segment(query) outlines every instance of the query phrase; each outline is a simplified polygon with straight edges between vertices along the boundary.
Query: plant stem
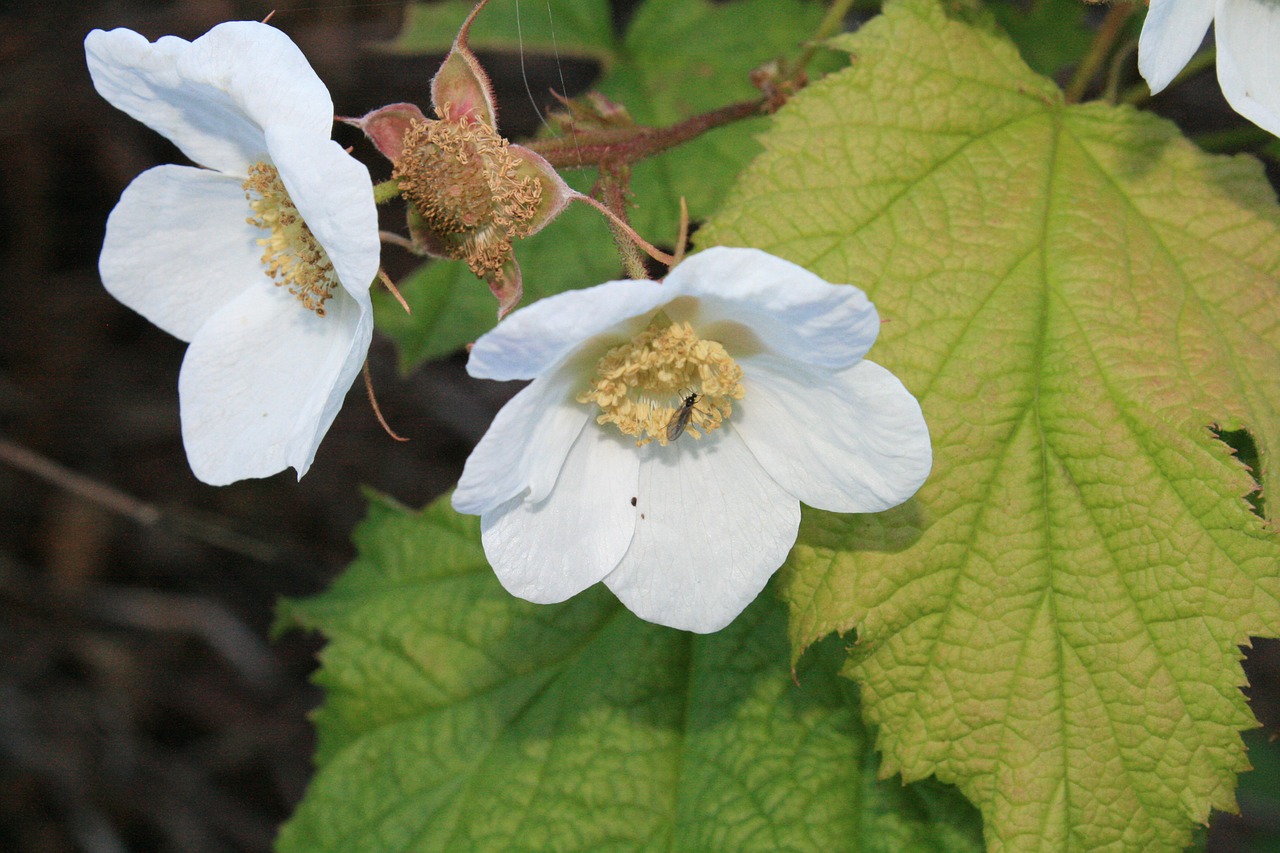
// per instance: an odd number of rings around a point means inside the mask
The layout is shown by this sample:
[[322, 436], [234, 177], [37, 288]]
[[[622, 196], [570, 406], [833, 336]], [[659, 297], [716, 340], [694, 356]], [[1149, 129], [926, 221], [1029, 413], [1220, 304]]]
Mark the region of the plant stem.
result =
[[815, 31], [797, 62], [795, 68], [804, 69], [823, 42], [842, 31], [844, 19], [854, 4], [855, 0], [833, 0], [824, 18]]
[[626, 215], [626, 197], [630, 179], [630, 166], [625, 164], [601, 165], [597, 189], [603, 200], [604, 207], [610, 213], [609, 226], [628, 277], [634, 279], [644, 279], [648, 277], [640, 252], [632, 237], [635, 233], [631, 228]]
[[1065, 92], [1066, 103], [1078, 103], [1113, 48], [1134, 8], [1133, 3], [1126, 2], [1116, 2], [1108, 11], [1094, 39], [1089, 51], [1078, 66]]
[[1121, 76], [1125, 70], [1131, 57], [1136, 54], [1138, 47], [1138, 40], [1130, 39], [1119, 48], [1113, 55], [1110, 62], [1102, 95], [1103, 100], [1113, 105], [1119, 102], [1119, 88]]
[[649, 157], [691, 140], [713, 129], [761, 113], [767, 102], [763, 98], [731, 104], [690, 118], [665, 128], [654, 128], [638, 126], [599, 133], [579, 131], [575, 135], [530, 141], [524, 145], [542, 156], [555, 168], [584, 168], [612, 163], [625, 164]]
[[374, 185], [374, 194], [375, 204], [383, 204], [400, 196], [400, 187], [398, 179], [393, 178], [378, 183]]
[[[600, 211], [608, 221], [629, 277], [642, 278], [646, 272], [643, 262], [639, 257], [637, 248], [642, 250], [656, 261], [670, 267], [675, 265], [676, 259], [658, 249], [639, 235], [630, 225], [626, 217], [626, 184], [629, 179], [629, 167], [623, 167], [627, 174], [622, 174], [613, 169], [603, 170], [601, 177], [593, 191], [605, 196], [610, 205], [586, 194], [573, 192], [571, 198], [588, 204]], [[610, 204], [616, 206], [618, 213], [611, 208]]]

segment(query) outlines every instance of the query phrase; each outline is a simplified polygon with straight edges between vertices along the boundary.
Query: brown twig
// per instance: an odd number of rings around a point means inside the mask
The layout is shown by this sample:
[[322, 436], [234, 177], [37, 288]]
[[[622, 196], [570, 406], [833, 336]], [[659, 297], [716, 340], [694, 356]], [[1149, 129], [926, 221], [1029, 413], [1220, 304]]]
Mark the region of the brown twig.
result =
[[211, 523], [190, 516], [164, 511], [109, 485], [99, 482], [0, 436], [0, 461], [37, 477], [80, 498], [124, 516], [143, 526], [169, 529], [210, 545], [267, 563], [279, 561], [281, 554], [276, 547], [238, 533], [219, 523]]
[[25, 471], [95, 504], [127, 517], [144, 526], [154, 526], [160, 522], [162, 514], [159, 509], [110, 486], [73, 471], [33, 451], [0, 437], [0, 460], [15, 468]]

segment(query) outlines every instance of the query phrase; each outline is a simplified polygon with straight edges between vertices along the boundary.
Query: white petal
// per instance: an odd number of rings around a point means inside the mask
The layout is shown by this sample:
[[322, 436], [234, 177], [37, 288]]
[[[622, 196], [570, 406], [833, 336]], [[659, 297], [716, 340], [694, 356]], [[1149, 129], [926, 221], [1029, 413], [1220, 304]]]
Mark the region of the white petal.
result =
[[588, 421], [592, 410], [572, 399], [579, 389], [577, 378], [568, 371], [559, 371], [537, 379], [513, 397], [500, 411], [481, 440], [468, 458], [451, 502], [458, 512], [481, 515], [527, 490], [528, 501], [539, 502], [551, 492], [570, 449]]
[[208, 170], [181, 166], [160, 166], [142, 173], [128, 187], [109, 217], [99, 267], [105, 287], [114, 297], [172, 335], [188, 341], [212, 314], [248, 287], [267, 281], [260, 260], [262, 251], [256, 242], [265, 232], [245, 221], [251, 211], [239, 179]]
[[262, 129], [271, 124], [291, 125], [328, 139], [334, 112], [328, 92], [297, 47], [279, 29], [254, 22], [232, 22], [219, 25], [192, 43], [169, 35], [152, 44], [131, 30], [92, 31], [85, 41], [86, 57], [96, 90], [110, 103], [169, 138], [195, 163], [244, 177], [248, 167], [267, 153]]
[[377, 213], [371, 180], [367, 168], [348, 154], [339, 144], [327, 138], [292, 127], [272, 127], [267, 130], [267, 142], [272, 159], [291, 198], [310, 229], [326, 250], [345, 288], [350, 292], [367, 292], [378, 270], [380, 255]]
[[188, 350], [182, 366], [179, 383], [183, 440], [193, 472], [204, 482], [219, 486], [245, 478], [268, 476], [291, 466], [304, 475], [366, 356], [373, 328], [370, 306], [339, 290], [327, 303], [324, 318], [304, 308], [293, 294], [269, 284], [247, 290], [203, 324]]
[[715, 247], [693, 255], [671, 271], [663, 285], [679, 293], [698, 298], [697, 315], [686, 318], [673, 308], [672, 319], [691, 319], [700, 336], [719, 340], [736, 355], [745, 348], [733, 345], [732, 336], [707, 325], [719, 320], [745, 326], [768, 350], [801, 361], [830, 368], [846, 367], [864, 355], [874, 342], [879, 330], [879, 317], [863, 291], [851, 285], [834, 285], [793, 263], [756, 249]]
[[877, 512], [902, 503], [918, 490], [930, 471], [932, 458], [929, 434], [918, 402], [889, 370], [866, 360], [833, 375], [765, 355], [742, 360], [747, 396], [736, 405], [729, 425], [740, 434], [761, 466], [788, 492], [812, 507], [839, 512]]
[[1280, 3], [1255, 0], [1219, 0], [1214, 24], [1217, 47], [1217, 71], [1220, 85], [1227, 100], [1238, 113], [1274, 135], [1280, 136]]
[[1138, 64], [1140, 73], [1147, 81], [1153, 95], [1163, 90], [1183, 68], [1200, 47], [1210, 24], [1214, 19], [1214, 0], [1152, 0], [1140, 34]]
[[499, 380], [530, 379], [544, 372], [576, 350], [591, 343], [591, 338], [608, 333], [617, 335], [619, 343], [630, 338], [640, 328], [620, 330], [630, 319], [646, 318], [671, 298], [670, 290], [652, 281], [625, 280], [610, 282], [587, 289], [569, 291], [545, 298], [514, 312], [476, 342], [470, 354], [466, 369], [473, 377]]
[[551, 495], [537, 503], [518, 496], [482, 517], [482, 541], [485, 553], [501, 583], [511, 594], [536, 603], [555, 603], [568, 598], [600, 580], [616, 566], [630, 544], [638, 512], [631, 502], [636, 495], [639, 458], [634, 442], [612, 430], [603, 430], [592, 424], [581, 431], [565, 462]]
[[796, 538], [800, 519], [799, 503], [768, 476], [735, 433], [720, 430], [699, 440], [684, 438], [664, 448], [655, 443], [643, 448], [635, 537], [618, 567], [604, 581], [633, 613], [650, 622], [701, 633], [715, 632], [733, 620], [757, 595], [785, 559]]

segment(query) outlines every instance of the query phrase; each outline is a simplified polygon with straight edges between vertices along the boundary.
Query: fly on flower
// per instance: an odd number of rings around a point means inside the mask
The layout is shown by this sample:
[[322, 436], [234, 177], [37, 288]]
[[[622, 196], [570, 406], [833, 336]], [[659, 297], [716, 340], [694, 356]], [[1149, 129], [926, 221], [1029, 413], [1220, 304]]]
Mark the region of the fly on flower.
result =
[[127, 187], [109, 219], [99, 266], [104, 284], [112, 295], [171, 334], [189, 342], [179, 381], [183, 441], [192, 470], [199, 479], [214, 485], [273, 474], [291, 466], [304, 475], [365, 358], [373, 331], [369, 287], [377, 272], [380, 249], [372, 185], [367, 169], [330, 138], [334, 109], [327, 90], [291, 40], [276, 28], [249, 21], [221, 24], [193, 42], [166, 36], [153, 44], [132, 30], [92, 31], [85, 40], [87, 62], [96, 89], [110, 103], [169, 138], [200, 168], [167, 164], [142, 173]]
[[700, 395], [696, 393], [692, 393], [685, 397], [682, 404], [672, 416], [667, 427], [667, 442], [674, 442], [685, 432]]
[[[483, 547], [501, 583], [515, 595], [540, 604], [562, 601], [602, 579], [631, 611], [649, 621], [702, 633], [723, 628], [755, 598], [795, 544], [801, 503], [834, 512], [876, 512], [898, 505], [916, 493], [932, 466], [930, 439], [918, 402], [890, 372], [864, 358], [880, 330], [877, 313], [859, 288], [831, 284], [785, 260], [751, 249], [713, 248], [686, 259], [663, 282], [620, 280], [550, 297], [515, 312], [474, 344], [467, 371], [479, 378], [534, 380], [502, 409], [468, 461], [452, 501], [458, 511], [480, 515]], [[700, 441], [677, 441], [685, 430], [697, 428]]]

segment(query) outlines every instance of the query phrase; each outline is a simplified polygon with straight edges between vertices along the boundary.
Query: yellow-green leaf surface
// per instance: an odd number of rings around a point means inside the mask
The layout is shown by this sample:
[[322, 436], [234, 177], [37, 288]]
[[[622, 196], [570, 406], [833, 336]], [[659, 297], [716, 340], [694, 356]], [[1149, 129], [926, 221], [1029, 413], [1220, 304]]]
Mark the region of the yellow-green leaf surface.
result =
[[[550, 34], [560, 55], [591, 55], [607, 70], [594, 88], [625, 106], [637, 122], [656, 127], [669, 126], [704, 111], [760, 96], [749, 80], [751, 70], [782, 55], [795, 55], [821, 22], [823, 6], [811, 0], [737, 0], [723, 4], [700, 0], [650, 0], [640, 5], [622, 37], [612, 34], [608, 4], [602, 0], [556, 0], [552, 3], [494, 0], [478, 15], [470, 43], [477, 49], [515, 50], [523, 38], [524, 51], [554, 57]], [[694, 220], [705, 218], [722, 200], [737, 174], [760, 151], [753, 137], [765, 127], [765, 120], [753, 118], [716, 129], [667, 153], [635, 164], [631, 184], [631, 223], [649, 242], [670, 245], [677, 235], [680, 197], [686, 198]], [[408, 317], [389, 296], [377, 300], [377, 325], [398, 342], [402, 369], [454, 351], [494, 326], [497, 306], [487, 287], [460, 263], [431, 262], [401, 284], [414, 312]], [[604, 217], [577, 202], [536, 236], [517, 242], [516, 254], [523, 271], [526, 304], [540, 297], [623, 277], [622, 266]], [[396, 43], [397, 50], [430, 52], [448, 45], [471, 4], [448, 3], [417, 9]], [[565, 175], [576, 188], [587, 192], [595, 178], [594, 170], [577, 170]]]
[[758, 246], [870, 292], [886, 322], [871, 358], [890, 366], [920, 398], [934, 440], [935, 467], [916, 499], [895, 511], [866, 517], [808, 513], [784, 578], [795, 652], [830, 632], [857, 631], [846, 673], [861, 683], [867, 718], [878, 725], [888, 771], [955, 782], [982, 809], [992, 850], [1177, 850], [1213, 807], [1232, 810], [1236, 773], [1248, 766], [1238, 731], [1255, 725], [1241, 693], [1240, 644], [1280, 631], [1278, 539], [1246, 500], [1256, 483], [1213, 430], [1246, 431], [1256, 448], [1264, 497], [1277, 489], [1271, 456], [1280, 439], [1280, 210], [1257, 162], [1203, 155], [1160, 118], [1102, 104], [1067, 106], [1052, 83], [1030, 72], [1009, 43], [949, 19], [929, 0], [903, 0], [840, 44], [852, 54], [852, 67], [809, 88], [783, 111], [725, 208], [701, 233], [704, 243]]
[[483, 558], [477, 518], [457, 516], [445, 499], [417, 514], [377, 500], [356, 536], [360, 556], [329, 592], [311, 600], [284, 604], [281, 620], [321, 630], [328, 639], [317, 681], [326, 688], [326, 702], [316, 716], [320, 740], [316, 776], [277, 844], [281, 853], [403, 853], [499, 851], [849, 851], [853, 853], [975, 853], [981, 848], [978, 815], [956, 792], [934, 782], [909, 786], [875, 780], [875, 757], [859, 723], [854, 686], [837, 675], [843, 647], [838, 641], [819, 646], [792, 678], [787, 663], [786, 612], [775, 596], [764, 595], [727, 630], [706, 637], [640, 622], [600, 585], [561, 605], [531, 605], [504, 592]]

